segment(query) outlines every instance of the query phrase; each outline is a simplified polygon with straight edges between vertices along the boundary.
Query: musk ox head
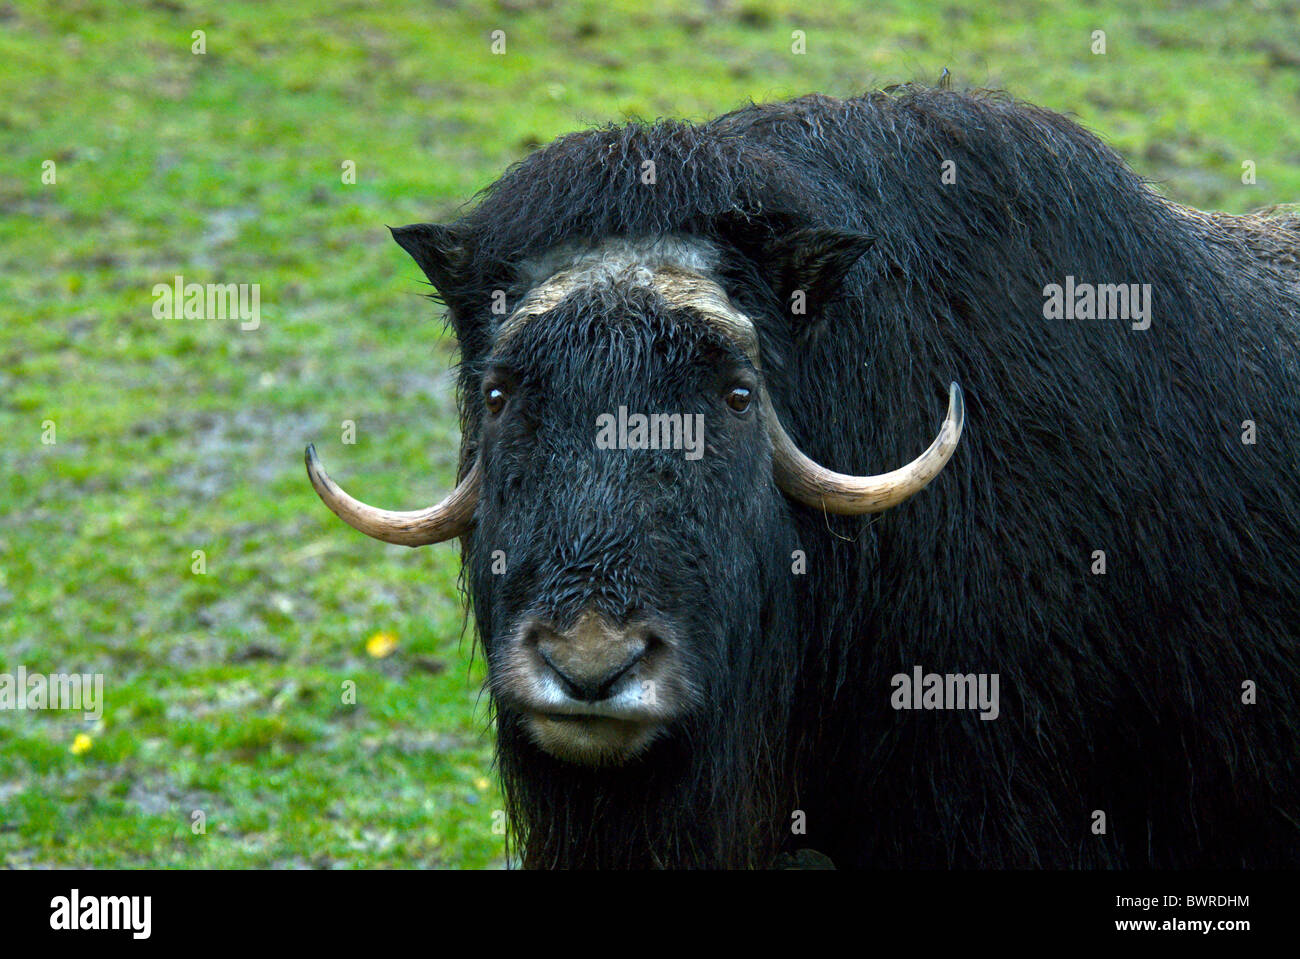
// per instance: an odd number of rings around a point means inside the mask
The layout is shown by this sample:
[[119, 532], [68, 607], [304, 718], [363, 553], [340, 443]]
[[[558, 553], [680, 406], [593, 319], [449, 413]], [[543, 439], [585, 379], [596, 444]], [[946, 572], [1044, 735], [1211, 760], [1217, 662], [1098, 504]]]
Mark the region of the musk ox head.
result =
[[[931, 446], [912, 463], [880, 476], [840, 475], [809, 460], [785, 432], [777, 415], [754, 317], [736, 305], [726, 249], [704, 239], [670, 237], [562, 247], [515, 267], [517, 296], [508, 314], [489, 320], [490, 338], [462, 369], [465, 463], [458, 487], [443, 501], [422, 511], [392, 512], [361, 504], [329, 479], [308, 447], [307, 472], [323, 502], [353, 527], [383, 541], [415, 546], [461, 537], [477, 626], [487, 652], [492, 696], [502, 732], [568, 763], [620, 766], [664, 743], [700, 742], [709, 724], [739, 700], [734, 684], [774, 658], [764, 631], [775, 610], [792, 606], [791, 555], [798, 546], [792, 503], [845, 515], [878, 511], [902, 502], [937, 476], [957, 445], [963, 422], [961, 393], [953, 383], [947, 417]], [[783, 285], [822, 292], [835, 286], [870, 242], [859, 235], [803, 236], [782, 265]], [[416, 225], [394, 233], [436, 283], [445, 282], [446, 228]]]

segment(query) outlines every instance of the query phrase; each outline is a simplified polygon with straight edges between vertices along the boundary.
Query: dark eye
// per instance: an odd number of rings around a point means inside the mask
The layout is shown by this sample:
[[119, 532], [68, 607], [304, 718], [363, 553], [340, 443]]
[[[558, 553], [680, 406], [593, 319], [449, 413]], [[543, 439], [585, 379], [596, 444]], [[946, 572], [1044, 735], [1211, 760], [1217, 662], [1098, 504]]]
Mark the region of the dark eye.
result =
[[485, 404], [490, 415], [495, 416], [499, 414], [504, 407], [507, 397], [506, 392], [499, 387], [490, 387], [485, 390]]
[[727, 404], [731, 409], [737, 413], [743, 413], [749, 408], [751, 401], [751, 389], [741, 386], [734, 386], [727, 391], [725, 398]]

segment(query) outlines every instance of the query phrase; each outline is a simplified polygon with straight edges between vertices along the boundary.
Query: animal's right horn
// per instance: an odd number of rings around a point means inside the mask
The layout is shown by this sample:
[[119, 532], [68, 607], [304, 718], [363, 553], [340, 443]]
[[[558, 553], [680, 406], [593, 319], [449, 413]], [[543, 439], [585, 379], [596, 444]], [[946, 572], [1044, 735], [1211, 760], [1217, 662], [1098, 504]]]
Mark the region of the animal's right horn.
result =
[[347, 524], [367, 535], [385, 542], [413, 547], [437, 543], [460, 536], [469, 528], [477, 502], [481, 478], [481, 468], [476, 457], [468, 474], [443, 501], [422, 510], [401, 512], [380, 509], [365, 504], [346, 493], [328, 476], [320, 465], [313, 445], [309, 445], [305, 452], [306, 469], [312, 485], [324, 503]]

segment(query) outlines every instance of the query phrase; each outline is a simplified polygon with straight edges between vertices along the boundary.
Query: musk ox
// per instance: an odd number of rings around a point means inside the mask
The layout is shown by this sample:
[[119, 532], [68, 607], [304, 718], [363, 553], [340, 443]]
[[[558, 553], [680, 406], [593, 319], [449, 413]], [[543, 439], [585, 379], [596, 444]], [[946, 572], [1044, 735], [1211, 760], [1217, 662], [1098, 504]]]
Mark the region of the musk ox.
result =
[[460, 537], [467, 595], [485, 654], [511, 842], [527, 867], [765, 867], [812, 849], [842, 867], [1144, 867], [1296, 865], [1300, 860], [1300, 642], [1300, 219], [1282, 212], [1237, 217], [1193, 211], [1159, 197], [1108, 148], [1068, 118], [995, 94], [906, 87], [845, 100], [817, 96], [742, 109], [699, 125], [668, 121], [599, 128], [563, 137], [509, 169], [460, 220], [392, 231], [437, 289], [459, 341], [460, 485], [440, 504], [407, 514], [368, 507], [333, 484], [308, 448], [308, 475], [327, 505], [359, 531], [413, 547]]

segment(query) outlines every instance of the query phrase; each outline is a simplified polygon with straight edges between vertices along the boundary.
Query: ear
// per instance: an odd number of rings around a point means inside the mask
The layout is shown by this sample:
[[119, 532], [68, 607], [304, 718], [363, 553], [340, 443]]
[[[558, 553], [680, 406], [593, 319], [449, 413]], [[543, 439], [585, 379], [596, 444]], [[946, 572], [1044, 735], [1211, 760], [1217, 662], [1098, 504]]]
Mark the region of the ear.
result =
[[782, 238], [767, 251], [767, 262], [773, 289], [782, 300], [787, 315], [797, 322], [806, 323], [817, 319], [823, 307], [837, 295], [848, 272], [874, 243], [876, 238], [860, 233], [835, 229], [810, 228], [796, 231]]
[[394, 240], [409, 254], [444, 298], [458, 287], [467, 256], [464, 245], [450, 227], [433, 224], [414, 224], [408, 226], [390, 229]]

